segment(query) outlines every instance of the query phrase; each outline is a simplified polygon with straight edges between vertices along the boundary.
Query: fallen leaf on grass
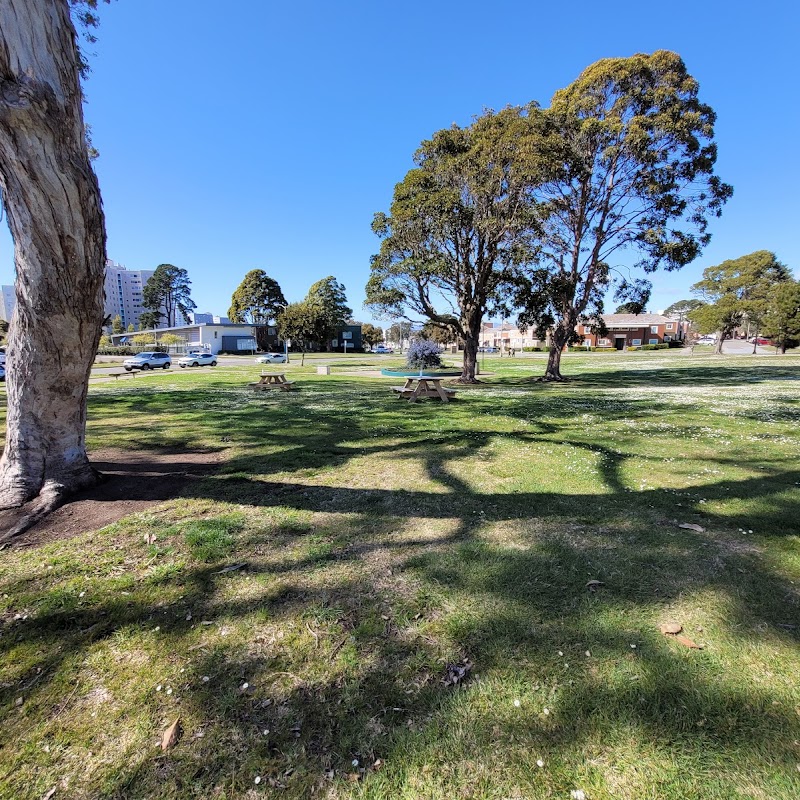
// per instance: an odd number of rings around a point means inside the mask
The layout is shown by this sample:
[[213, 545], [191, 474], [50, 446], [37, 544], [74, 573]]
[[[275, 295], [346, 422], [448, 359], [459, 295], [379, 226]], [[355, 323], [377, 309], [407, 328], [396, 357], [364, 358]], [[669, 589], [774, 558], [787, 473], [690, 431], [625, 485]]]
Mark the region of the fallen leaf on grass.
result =
[[591, 579], [586, 584], [586, 588], [591, 592], [595, 592], [599, 586], [605, 585], [603, 582], [595, 579]]
[[675, 635], [681, 633], [682, 629], [682, 625], [676, 622], [668, 622], [659, 626], [660, 632], [665, 635]]
[[445, 686], [455, 686], [465, 679], [467, 675], [471, 672], [473, 665], [469, 659], [465, 659], [464, 661], [457, 663], [446, 664], [446, 674], [442, 681]]
[[692, 649], [703, 649], [703, 646], [696, 643], [692, 640], [687, 637], [681, 635], [675, 636], [675, 640], [686, 647]]
[[57, 787], [53, 787], [45, 793], [42, 797], [42, 800], [50, 800], [54, 795], [56, 791]]
[[241, 563], [239, 564], [231, 565], [227, 566], [222, 569], [210, 574], [222, 574], [242, 569], [247, 567], [247, 563]]
[[705, 532], [705, 528], [697, 524], [693, 523], [680, 523], [678, 526], [679, 528], [691, 530], [698, 532]]
[[181, 731], [180, 718], [179, 716], [164, 732], [162, 736], [161, 749], [165, 751], [176, 744], [180, 736]]

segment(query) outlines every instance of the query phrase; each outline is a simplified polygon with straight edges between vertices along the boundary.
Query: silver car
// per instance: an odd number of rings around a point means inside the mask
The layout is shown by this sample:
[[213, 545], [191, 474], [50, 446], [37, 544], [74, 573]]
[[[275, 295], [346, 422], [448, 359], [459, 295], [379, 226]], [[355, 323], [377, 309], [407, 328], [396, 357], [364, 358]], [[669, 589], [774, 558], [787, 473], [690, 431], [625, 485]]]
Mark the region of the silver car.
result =
[[196, 367], [209, 365], [213, 367], [217, 366], [217, 359], [215, 354], [209, 353], [191, 353], [183, 357], [181, 357], [177, 363], [181, 368], [190, 367]]
[[284, 353], [266, 353], [261, 355], [256, 359], [256, 363], [265, 364], [273, 364], [284, 363], [288, 360]]
[[167, 369], [171, 367], [171, 359], [167, 353], [157, 352], [143, 352], [131, 358], [124, 360], [123, 365], [124, 369], [129, 372], [135, 369], [139, 369], [143, 371], [159, 368]]

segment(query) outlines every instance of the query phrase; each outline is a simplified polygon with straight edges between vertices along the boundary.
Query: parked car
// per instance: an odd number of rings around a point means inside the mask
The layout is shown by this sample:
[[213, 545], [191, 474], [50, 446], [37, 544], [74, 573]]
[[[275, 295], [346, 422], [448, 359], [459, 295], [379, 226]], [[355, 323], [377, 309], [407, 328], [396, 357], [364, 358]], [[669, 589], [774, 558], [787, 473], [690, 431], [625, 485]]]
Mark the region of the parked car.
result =
[[394, 350], [384, 345], [380, 344], [372, 347], [372, 353], [377, 354], [392, 354]]
[[4, 347], [0, 347], [0, 365], [5, 366], [6, 360], [6, 348]]
[[756, 344], [760, 346], [769, 346], [774, 344], [771, 340], [761, 337], [755, 338], [757, 337], [751, 337], [748, 341], [753, 344]]
[[716, 336], [705, 335], [700, 337], [696, 340], [696, 344], [703, 345], [712, 345], [716, 343]]
[[489, 346], [482, 346], [477, 348], [477, 351], [481, 353], [494, 353], [498, 352], [498, 348]]
[[213, 367], [217, 366], [217, 359], [215, 354], [209, 353], [194, 352], [182, 357], [178, 360], [178, 364], [181, 368], [190, 367], [196, 367], [209, 365]]
[[6, 378], [6, 374], [5, 367], [1, 365], [0, 366], [0, 382], [4, 382]]
[[123, 365], [124, 369], [129, 372], [135, 369], [139, 369], [143, 371], [151, 369], [160, 368], [167, 369], [171, 367], [171, 359], [167, 353], [157, 352], [142, 352], [135, 356], [124, 360]]
[[283, 353], [266, 353], [257, 357], [256, 363], [265, 364], [273, 364], [286, 363], [288, 357]]

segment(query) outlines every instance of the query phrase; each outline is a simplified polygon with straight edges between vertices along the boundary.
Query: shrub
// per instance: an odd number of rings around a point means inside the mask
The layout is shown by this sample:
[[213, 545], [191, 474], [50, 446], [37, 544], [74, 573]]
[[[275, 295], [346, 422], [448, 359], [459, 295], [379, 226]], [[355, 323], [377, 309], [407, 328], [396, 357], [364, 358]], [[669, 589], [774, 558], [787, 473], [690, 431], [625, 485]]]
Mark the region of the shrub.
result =
[[418, 338], [412, 340], [407, 352], [407, 366], [411, 368], [418, 369], [441, 367], [442, 365], [439, 347], [437, 343], [431, 340], [420, 339]]
[[668, 349], [670, 345], [667, 343], [662, 343], [660, 344], [652, 344], [642, 345], [641, 350], [653, 350]]
[[522, 348], [523, 353], [524, 352], [541, 352], [545, 349], [543, 347], [533, 346], [527, 346]]
[[97, 355], [116, 356], [134, 356], [138, 350], [131, 347], [119, 346], [121, 347], [102, 347], [98, 348]]

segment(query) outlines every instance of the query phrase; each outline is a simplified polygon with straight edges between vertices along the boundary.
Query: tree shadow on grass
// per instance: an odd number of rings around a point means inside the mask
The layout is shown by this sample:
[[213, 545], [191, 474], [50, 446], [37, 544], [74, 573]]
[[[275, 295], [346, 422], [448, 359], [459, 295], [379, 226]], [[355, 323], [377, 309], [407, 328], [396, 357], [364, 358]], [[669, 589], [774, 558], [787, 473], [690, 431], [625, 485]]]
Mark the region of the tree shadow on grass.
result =
[[[749, 515], [682, 507], [710, 531], [683, 530], [663, 518], [675, 512], [675, 494], [665, 489], [628, 492], [621, 472], [627, 453], [582, 440], [570, 403], [555, 409], [529, 397], [503, 410], [504, 417], [534, 417], [526, 431], [457, 430], [453, 409], [430, 405], [415, 408], [412, 429], [397, 422], [408, 410], [373, 398], [372, 418], [339, 415], [344, 402], [320, 415], [318, 395], [272, 406], [266, 423], [263, 409], [243, 406], [227, 417], [208, 420], [208, 407], [187, 415], [185, 437], [195, 424], [244, 448], [218, 476], [184, 486], [182, 496], [259, 509], [324, 513], [319, 525], [264, 534], [243, 533], [229, 559], [211, 566], [177, 566], [153, 584], [144, 581], [114, 592], [114, 570], [103, 571], [107, 596], [87, 608], [79, 604], [68, 578], [3, 581], [2, 592], [33, 597], [33, 618], [4, 620], [0, 648], [37, 664], [0, 689], [6, 745], [18, 738], [0, 774], [12, 797], [42, 796], [59, 777], [64, 765], [42, 753], [41, 743], [79, 759], [100, 749], [102, 766], [72, 773], [74, 797], [247, 796], [257, 775], [274, 794], [302, 798], [329, 792], [362, 797], [425, 796], [565, 796], [578, 779], [595, 782], [597, 793], [615, 794], [602, 758], [640, 757], [649, 776], [623, 764], [629, 795], [723, 796], [755, 790], [773, 796], [790, 796], [799, 720], [780, 681], [759, 683], [753, 653], [767, 641], [783, 654], [797, 641], [798, 589], [753, 546], [729, 533]], [[477, 492], [459, 472], [459, 462], [498, 441], [552, 441], [594, 452], [605, 481], [599, 491]], [[708, 501], [759, 501], [763, 538], [796, 535], [800, 509], [797, 465], [776, 458], [762, 477], [708, 482], [701, 490]], [[315, 486], [301, 474], [371, 453], [419, 462], [436, 490]], [[713, 596], [708, 633], [690, 631], [707, 649], [689, 652], [659, 634], [656, 625], [689, 597]], [[126, 698], [89, 732], [77, 728], [93, 690], [115, 680], [109, 691]], [[145, 653], [175, 685], [171, 699], [138, 680], [136, 653]], [[158, 753], [155, 737], [179, 712], [184, 721], [184, 739], [168, 754]], [[476, 666], [463, 690], [444, 686], [445, 663], [467, 658]], [[609, 411], [612, 419], [645, 415], [643, 404], [621, 402]], [[111, 723], [134, 743], [116, 747], [103, 738]], [[47, 723], [31, 731], [24, 722], [38, 707]], [[131, 528], [129, 549], [144, 558], [140, 532]], [[497, 409], [472, 397], [461, 413]], [[234, 642], [221, 631], [240, 625], [250, 632]], [[729, 653], [738, 646], [748, 655], [740, 667]], [[308, 545], [321, 534], [329, 546], [314, 552]], [[279, 470], [294, 478], [278, 481], [260, 477]], [[604, 583], [594, 594], [585, 587], [590, 577]], [[555, 768], [548, 772], [535, 767], [539, 755]], [[23, 712], [13, 704], [23, 686]], [[97, 655], [104, 648], [112, 655], [107, 665]], [[126, 674], [136, 689], [124, 696]], [[182, 553], [179, 539], [165, 543]]]
[[[353, 546], [384, 548], [392, 557], [394, 575], [345, 577], [334, 568], [353, 548], [317, 559], [318, 579], [310, 583], [307, 559], [220, 574], [220, 565], [188, 568], [165, 580], [162, 604], [135, 595], [114, 597], [88, 608], [54, 609], [5, 626], [1, 647], [36, 647], [43, 653], [39, 672], [24, 676], [26, 713], [49, 705], [52, 724], [35, 732], [35, 739], [53, 748], [104, 749], [99, 729], [87, 735], [70, 727], [94, 689], [110, 681], [118, 669], [90, 654], [105, 643], [115, 649], [117, 664], [144, 650], [162, 663], [164, 683], [176, 687], [171, 697], [139, 685], [128, 699], [146, 710], [140, 714], [117, 707], [106, 721], [124, 732], [130, 715], [153, 731], [129, 750], [108, 745], [103, 767], [78, 778], [75, 796], [134, 798], [246, 793], [257, 775], [294, 798], [334, 789], [349, 797], [352, 777], [362, 782], [351, 794], [377, 797], [400, 786], [413, 787], [421, 768], [433, 769], [426, 797], [462, 792], [470, 781], [457, 765], [480, 762], [499, 747], [515, 757], [492, 780], [533, 791], [564, 792], [586, 758], [580, 754], [598, 736], [612, 737], [623, 731], [693, 767], [693, 777], [672, 776], [672, 790], [698, 785], [731, 787], [721, 765], [730, 761], [756, 770], [765, 758], [777, 777], [795, 768], [791, 739], [800, 733], [797, 716], [784, 697], [769, 689], [738, 683], [720, 670], [714, 656], [715, 642], [704, 639], [708, 651], [689, 653], [630, 615], [639, 612], [654, 620], [685, 594], [713, 589], [730, 602], [729, 635], [744, 641], [797, 636], [775, 622], [797, 611], [796, 590], [751, 554], [731, 551], [695, 532], [589, 531], [569, 536], [531, 531], [527, 550], [487, 542], [483, 525], [468, 518], [468, 529], [422, 543], [398, 537], [393, 516], [369, 543], [356, 539]], [[31, 787], [24, 761], [34, 759], [42, 779], [35, 792], [45, 792], [58, 765], [26, 744], [6, 761], [2, 781], [21, 798]], [[184, 721], [184, 738], [170, 754], [159, 755], [153, 739], [178, 713]], [[476, 667], [463, 690], [444, 685], [445, 663], [469, 657]], [[81, 675], [78, 694], [64, 698], [48, 684], [64, 671]], [[544, 788], [533, 775], [540, 756], [562, 764]], [[223, 630], [242, 621], [252, 633], [230, 645]], [[0, 695], [8, 723], [12, 720], [15, 686]], [[587, 575], [604, 581], [597, 593], [586, 590]], [[280, 576], [280, 583], [258, 583], [259, 575]], [[749, 574], [731, 590], [730, 575]], [[712, 559], [721, 559], [719, 573], [707, 568]], [[287, 545], [309, 534], [286, 535]], [[92, 667], [79, 667], [85, 653]]]

